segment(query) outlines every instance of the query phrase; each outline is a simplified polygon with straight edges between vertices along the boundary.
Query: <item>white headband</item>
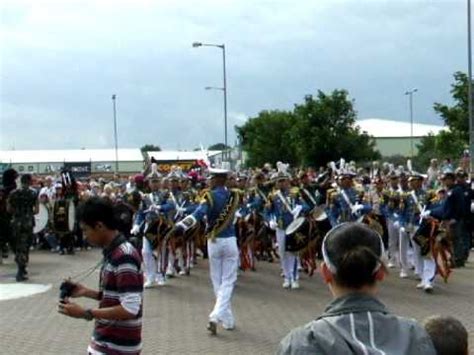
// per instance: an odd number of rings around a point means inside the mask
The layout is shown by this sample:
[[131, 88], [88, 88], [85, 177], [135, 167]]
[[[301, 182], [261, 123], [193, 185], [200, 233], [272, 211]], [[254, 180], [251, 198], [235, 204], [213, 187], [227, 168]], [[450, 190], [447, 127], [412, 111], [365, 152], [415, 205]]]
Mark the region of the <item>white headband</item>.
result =
[[[323, 240], [322, 247], [323, 260], [328, 267], [332, 274], [336, 274], [337, 272], [337, 268], [328, 256], [326, 248], [326, 244], [327, 238], [331, 235], [338, 229], [343, 226], [344, 226], [351, 222], [345, 222], [331, 229], [326, 235]], [[381, 253], [380, 258], [384, 257], [385, 251], [382, 239], [379, 233], [375, 231], [374, 231], [377, 236], [378, 236], [380, 244], [380, 249]], [[373, 275], [374, 274], [381, 268], [382, 264], [382, 262], [378, 261], [373, 271]], [[363, 223], [358, 223], [361, 224]]]

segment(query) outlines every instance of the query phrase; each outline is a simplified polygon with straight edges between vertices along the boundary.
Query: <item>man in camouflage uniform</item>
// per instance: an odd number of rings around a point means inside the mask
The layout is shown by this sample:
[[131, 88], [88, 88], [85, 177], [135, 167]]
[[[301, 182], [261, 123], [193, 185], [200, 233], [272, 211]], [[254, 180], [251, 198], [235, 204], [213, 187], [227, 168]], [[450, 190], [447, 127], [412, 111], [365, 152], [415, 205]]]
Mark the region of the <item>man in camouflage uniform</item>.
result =
[[11, 238], [11, 224], [10, 226], [11, 216], [7, 211], [7, 203], [8, 197], [11, 192], [16, 189], [16, 181], [18, 174], [15, 169], [8, 169], [3, 173], [2, 180], [3, 187], [0, 188], [0, 264], [2, 264], [3, 259], [8, 257], [8, 243]]
[[21, 177], [21, 187], [10, 194], [7, 208], [12, 217], [12, 237], [11, 244], [15, 254], [15, 258], [18, 268], [16, 279], [19, 282], [27, 280], [27, 271], [26, 269], [29, 257], [29, 250], [31, 239], [33, 234], [34, 220], [34, 215], [38, 213], [38, 201], [36, 192], [30, 187], [32, 178], [30, 174], [26, 174]]

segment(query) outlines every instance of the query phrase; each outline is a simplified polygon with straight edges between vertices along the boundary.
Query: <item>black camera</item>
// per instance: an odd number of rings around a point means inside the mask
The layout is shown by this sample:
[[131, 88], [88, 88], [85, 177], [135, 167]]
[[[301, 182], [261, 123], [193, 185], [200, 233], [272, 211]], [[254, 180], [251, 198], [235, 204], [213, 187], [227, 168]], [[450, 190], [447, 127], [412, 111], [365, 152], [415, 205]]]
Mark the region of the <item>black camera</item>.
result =
[[59, 295], [60, 300], [63, 300], [67, 298], [71, 297], [71, 296], [73, 292], [76, 287], [76, 285], [70, 281], [68, 280], [66, 280], [62, 282], [60, 286], [60, 297]]

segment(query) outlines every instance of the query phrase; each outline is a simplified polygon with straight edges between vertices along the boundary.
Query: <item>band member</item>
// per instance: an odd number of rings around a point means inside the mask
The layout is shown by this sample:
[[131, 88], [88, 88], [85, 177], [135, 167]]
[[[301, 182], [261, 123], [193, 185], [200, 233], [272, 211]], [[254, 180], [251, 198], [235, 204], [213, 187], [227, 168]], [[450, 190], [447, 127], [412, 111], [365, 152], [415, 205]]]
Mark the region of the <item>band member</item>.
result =
[[418, 229], [421, 224], [423, 218], [429, 215], [428, 211], [430, 207], [431, 201], [433, 196], [422, 187], [423, 183], [423, 176], [414, 172], [409, 178], [410, 189], [410, 194], [407, 200], [407, 210], [406, 214], [407, 226], [407, 230], [410, 234], [412, 242], [414, 254], [415, 271], [421, 279], [421, 281], [417, 286], [417, 288], [422, 289], [426, 292], [432, 292], [433, 288], [433, 283], [436, 272], [436, 264], [431, 253], [429, 253], [424, 255], [420, 247], [413, 238], [417, 229]]
[[444, 203], [434, 209], [425, 212], [425, 215], [430, 215], [438, 219], [443, 222], [449, 230], [453, 239], [454, 253], [454, 267], [463, 267], [465, 262], [465, 249], [467, 248], [465, 244], [467, 242], [465, 224], [465, 198], [463, 189], [459, 185], [455, 184], [455, 174], [452, 172], [447, 172], [442, 175], [442, 181], [447, 189], [447, 195]]
[[329, 218], [333, 227], [344, 222], [355, 221], [362, 215], [370, 211], [370, 206], [361, 203], [362, 199], [358, 191], [354, 187], [353, 179], [356, 175], [350, 171], [346, 171], [341, 173], [340, 177], [339, 188], [331, 192], [328, 197], [329, 202], [328, 211]]
[[[384, 200], [385, 214], [387, 222], [388, 242], [388, 267], [393, 268], [400, 263], [400, 242], [404, 237], [408, 243], [408, 237], [404, 229], [400, 232], [401, 226], [401, 194], [399, 184], [399, 175], [394, 171], [389, 174], [389, 179], [388, 186], [384, 194], [385, 196]], [[401, 262], [401, 272], [400, 276], [404, 278], [408, 276], [408, 262], [405, 257]]]
[[8, 244], [11, 239], [11, 214], [7, 210], [7, 201], [9, 196], [11, 192], [17, 188], [16, 184], [16, 180], [18, 177], [18, 173], [13, 169], [8, 169], [4, 171], [2, 178], [3, 188], [0, 189], [0, 264], [2, 264], [4, 258], [8, 258]]
[[141, 201], [140, 207], [136, 214], [134, 225], [131, 231], [131, 235], [137, 235], [143, 233], [142, 255], [143, 257], [145, 272], [145, 288], [153, 287], [156, 283], [159, 286], [164, 286], [166, 282], [165, 281], [164, 268], [162, 264], [164, 262], [161, 258], [163, 253], [158, 252], [156, 257], [154, 254], [152, 244], [146, 234], [146, 229], [159, 218], [162, 206], [165, 202], [163, 199], [163, 191], [160, 190], [160, 182], [161, 176], [157, 171], [153, 171], [147, 178], [149, 182], [150, 193], [146, 194]]
[[283, 288], [290, 289], [296, 289], [300, 288], [299, 281], [298, 261], [296, 254], [291, 252], [286, 251], [286, 229], [303, 210], [308, 210], [307, 206], [301, 199], [290, 192], [290, 184], [289, 180], [290, 176], [284, 167], [280, 165], [279, 170], [272, 178], [276, 183], [276, 188], [270, 196], [269, 201], [266, 206], [267, 219], [269, 220], [270, 228], [275, 230], [277, 240], [281, 266], [284, 276]]
[[227, 330], [233, 330], [235, 326], [235, 321], [232, 309], [231, 302], [233, 291], [237, 278], [237, 272], [239, 256], [235, 227], [233, 223], [236, 212], [241, 202], [241, 197], [238, 190], [232, 190], [226, 187], [227, 178], [229, 171], [222, 169], [209, 169], [211, 190], [208, 190], [199, 206], [192, 214], [176, 224], [176, 233], [182, 233], [195, 225], [199, 221], [207, 218], [208, 227], [207, 231], [210, 274], [215, 296], [215, 305], [209, 316], [208, 330], [215, 336], [217, 329], [217, 324], [221, 324]]
[[74, 255], [74, 236], [69, 225], [69, 203], [74, 203], [67, 199], [63, 185], [59, 183], [55, 185], [55, 197], [52, 204], [52, 224], [54, 232], [59, 241], [59, 254], [63, 255], [67, 254]]
[[37, 214], [39, 209], [37, 195], [35, 191], [31, 188], [32, 178], [30, 174], [21, 175], [21, 187], [10, 194], [8, 201], [7, 210], [12, 216], [12, 247], [15, 254], [15, 259], [18, 269], [15, 281], [19, 282], [27, 280], [27, 267], [29, 259], [29, 250], [33, 235], [34, 219], [34, 215]]

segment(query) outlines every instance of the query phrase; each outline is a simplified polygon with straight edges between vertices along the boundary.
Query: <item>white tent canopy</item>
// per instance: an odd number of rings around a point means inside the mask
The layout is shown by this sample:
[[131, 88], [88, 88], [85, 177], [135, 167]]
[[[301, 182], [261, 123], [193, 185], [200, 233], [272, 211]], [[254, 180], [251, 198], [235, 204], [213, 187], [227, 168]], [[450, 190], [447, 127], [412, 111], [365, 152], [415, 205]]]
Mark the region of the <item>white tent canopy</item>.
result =
[[[0, 163], [51, 163], [74, 162], [112, 162], [116, 160], [115, 149], [78, 149], [76, 150], [20, 150], [0, 151]], [[143, 156], [140, 149], [118, 149], [118, 161], [123, 162], [134, 162], [143, 161]]]

